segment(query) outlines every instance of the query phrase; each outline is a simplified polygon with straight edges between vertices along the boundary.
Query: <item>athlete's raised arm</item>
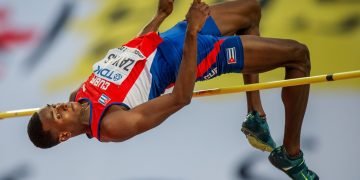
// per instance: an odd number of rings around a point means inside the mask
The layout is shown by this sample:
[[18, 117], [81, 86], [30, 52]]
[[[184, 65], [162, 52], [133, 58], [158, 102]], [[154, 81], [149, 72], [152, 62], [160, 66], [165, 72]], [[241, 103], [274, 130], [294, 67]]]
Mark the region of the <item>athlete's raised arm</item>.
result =
[[103, 134], [113, 141], [122, 141], [155, 127], [162, 123], [168, 117], [185, 106], [190, 103], [192, 96], [196, 78], [197, 66], [197, 33], [199, 32], [210, 12], [208, 5], [197, 0], [194, 1], [188, 12], [186, 18], [188, 22], [186, 33], [182, 60], [173, 92], [156, 98], [138, 106], [128, 111], [122, 110], [110, 112], [103, 118], [102, 129]]
[[154, 17], [152, 19], [142, 30], [139, 34], [139, 36], [143, 35], [149, 32], [153, 32], [158, 31], [158, 29], [163, 21], [172, 13], [173, 8], [174, 0], [159, 0], [158, 4], [158, 8], [156, 13]]

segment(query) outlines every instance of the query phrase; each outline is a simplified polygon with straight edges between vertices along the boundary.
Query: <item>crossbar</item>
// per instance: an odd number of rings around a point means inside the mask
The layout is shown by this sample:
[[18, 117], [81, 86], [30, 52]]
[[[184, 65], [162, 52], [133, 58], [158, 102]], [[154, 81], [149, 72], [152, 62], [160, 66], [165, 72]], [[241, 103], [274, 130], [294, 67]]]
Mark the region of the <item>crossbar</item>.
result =
[[[307, 77], [299, 78], [284, 80], [268, 82], [252, 84], [245, 85], [232, 87], [217, 88], [204, 90], [195, 91], [193, 94], [193, 97], [200, 97], [226, 94], [243, 92], [248, 91], [253, 91], [267, 89], [293, 86], [309, 84], [324, 82], [328, 82], [347, 79], [358, 78], [360, 77], [360, 70], [353, 71], [341, 72], [338, 73], [322, 75]], [[29, 116], [38, 111], [41, 108], [32, 108], [30, 109], [23, 109], [10, 111], [0, 112], [0, 120], [2, 119], [9, 118], [25, 116]]]

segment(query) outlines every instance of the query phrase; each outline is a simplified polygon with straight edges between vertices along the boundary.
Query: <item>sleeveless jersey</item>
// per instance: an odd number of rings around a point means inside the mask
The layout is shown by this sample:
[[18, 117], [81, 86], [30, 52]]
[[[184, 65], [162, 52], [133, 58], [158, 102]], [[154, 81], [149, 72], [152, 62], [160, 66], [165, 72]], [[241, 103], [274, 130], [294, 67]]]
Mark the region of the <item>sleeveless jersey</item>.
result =
[[[100, 129], [102, 117], [107, 108], [114, 104], [121, 105], [129, 109], [146, 102], [163, 94], [171, 92], [176, 79], [181, 62], [187, 24], [185, 20], [175, 25], [174, 27], [159, 35], [153, 32], [134, 39], [119, 48], [111, 49], [103, 59], [94, 64], [92, 73], [87, 80], [78, 91], [75, 100], [89, 102], [91, 110], [90, 121], [91, 134], [87, 134], [100, 140]], [[198, 33], [197, 68], [197, 81], [207, 80], [221, 75], [227, 73], [237, 73], [242, 70], [244, 57], [242, 43], [240, 37], [236, 36], [222, 36], [215, 22], [210, 16], [206, 21], [202, 30]]]
[[115, 104], [124, 106], [130, 109], [149, 100], [149, 94], [152, 78], [150, 71], [158, 45], [162, 42], [162, 38], [154, 31], [143, 36], [138, 37], [130, 41], [119, 48], [111, 49], [104, 58], [93, 65], [93, 71], [87, 81], [83, 83], [76, 96], [75, 101], [88, 101], [91, 109], [90, 118], [90, 124], [91, 132], [90, 136], [95, 137], [100, 140], [100, 126], [102, 117], [107, 108]]

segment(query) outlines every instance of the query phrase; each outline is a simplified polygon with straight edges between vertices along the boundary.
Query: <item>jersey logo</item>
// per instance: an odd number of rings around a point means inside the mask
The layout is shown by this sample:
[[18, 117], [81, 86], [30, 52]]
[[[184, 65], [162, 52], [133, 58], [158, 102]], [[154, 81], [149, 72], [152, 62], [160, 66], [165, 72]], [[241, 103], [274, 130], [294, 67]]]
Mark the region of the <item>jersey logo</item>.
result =
[[236, 57], [236, 52], [235, 47], [231, 47], [233, 48], [226, 48], [227, 62], [229, 64], [235, 64], [237, 62]]
[[99, 103], [105, 106], [108, 102], [110, 102], [111, 99], [107, 96], [104, 94], [102, 94], [100, 98], [98, 100]]
[[204, 79], [210, 79], [216, 75], [217, 75], [217, 67], [215, 67], [215, 68], [211, 70], [208, 74], [204, 76]]
[[143, 60], [146, 58], [138, 49], [124, 46], [122, 46], [122, 47], [114, 49], [109, 50], [107, 54], [102, 60], [98, 62], [93, 65], [93, 74], [98, 77], [110, 82], [117, 84], [115, 85], [120, 85], [126, 78], [130, 73], [135, 66], [138, 61]]

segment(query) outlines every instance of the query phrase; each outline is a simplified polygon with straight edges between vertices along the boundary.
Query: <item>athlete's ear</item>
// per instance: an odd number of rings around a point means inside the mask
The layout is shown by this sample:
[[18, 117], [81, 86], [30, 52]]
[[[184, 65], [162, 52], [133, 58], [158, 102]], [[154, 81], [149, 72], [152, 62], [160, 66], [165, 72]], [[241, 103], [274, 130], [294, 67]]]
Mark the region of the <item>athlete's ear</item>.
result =
[[71, 132], [61, 132], [59, 135], [59, 142], [63, 142], [69, 139], [70, 137], [71, 139]]

